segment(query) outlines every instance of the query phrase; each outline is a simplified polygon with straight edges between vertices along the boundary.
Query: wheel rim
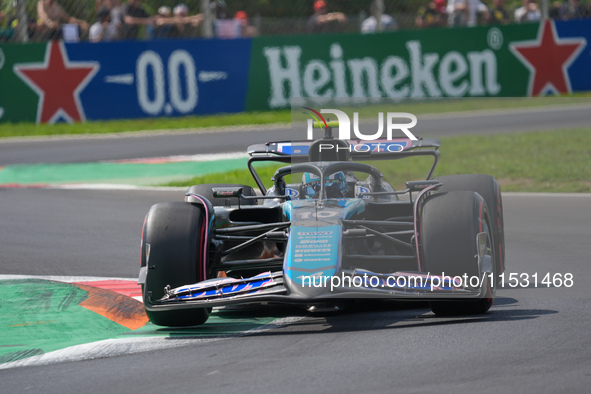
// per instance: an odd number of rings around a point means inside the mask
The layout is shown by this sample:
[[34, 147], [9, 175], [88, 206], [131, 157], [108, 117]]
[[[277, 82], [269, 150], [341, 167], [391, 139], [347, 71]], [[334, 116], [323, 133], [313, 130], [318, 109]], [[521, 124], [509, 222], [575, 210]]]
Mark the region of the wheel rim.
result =
[[483, 225], [483, 231], [485, 234], [485, 244], [483, 248], [484, 249], [481, 254], [479, 253], [482, 260], [480, 265], [482, 273], [487, 275], [489, 279], [488, 281], [489, 285], [486, 298], [494, 299], [496, 292], [496, 279], [495, 268], [496, 264], [495, 257], [495, 253], [491, 230], [488, 222], [485, 218]]

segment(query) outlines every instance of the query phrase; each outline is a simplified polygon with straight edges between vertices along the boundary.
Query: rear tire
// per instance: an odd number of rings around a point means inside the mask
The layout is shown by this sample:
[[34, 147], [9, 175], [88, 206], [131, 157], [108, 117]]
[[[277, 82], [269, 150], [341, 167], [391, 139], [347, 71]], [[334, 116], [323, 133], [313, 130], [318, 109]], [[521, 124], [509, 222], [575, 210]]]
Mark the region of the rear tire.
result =
[[[467, 275], [468, 278], [475, 276], [482, 278], [483, 273], [478, 261], [477, 234], [484, 232], [488, 234], [487, 241], [487, 248], [490, 258], [488, 262], [489, 267], [485, 267], [488, 271], [495, 272], [494, 236], [490, 230], [490, 219], [486, 202], [478, 193], [466, 191], [439, 193], [428, 197], [423, 204], [420, 222], [420, 238], [422, 246], [422, 271], [438, 276], [444, 274], [450, 277]], [[460, 300], [454, 299], [430, 302], [431, 310], [438, 315], [457, 315], [480, 314], [487, 312], [494, 302], [494, 288], [488, 280], [488, 286], [485, 297], [472, 300]]]
[[[242, 187], [244, 196], [257, 196], [253, 188], [247, 185], [233, 184], [226, 184], [220, 183], [218, 184], [209, 184], [195, 185], [190, 187], [187, 192], [190, 193], [197, 194], [205, 198], [211, 202], [213, 206], [223, 206], [238, 205], [238, 198], [234, 197], [232, 198], [214, 198], [213, 195], [212, 188], [217, 187]], [[240, 201], [240, 205], [257, 205], [257, 200], [248, 200], [241, 198]], [[187, 197], [187, 201], [192, 202], [198, 202], [194, 197]]]
[[[144, 304], [148, 305], [164, 296], [166, 286], [173, 288], [202, 281], [206, 279], [207, 266], [203, 259], [204, 246], [207, 241], [204, 237], [206, 224], [202, 206], [184, 202], [158, 203], [151, 207], [144, 224], [142, 244], [142, 266], [148, 266], [146, 280], [143, 289]], [[146, 309], [147, 316], [152, 323], [161, 326], [173, 326], [178, 327], [199, 325], [205, 323], [209, 316], [210, 308], [154, 311]]]
[[443, 184], [438, 190], [438, 192], [465, 191], [474, 191], [480, 194], [484, 199], [488, 207], [496, 246], [495, 252], [497, 256], [497, 262], [496, 273], [499, 275], [505, 271], [505, 250], [504, 227], [503, 211], [501, 191], [500, 185], [493, 176], [480, 174], [463, 174], [457, 175], [442, 176], [435, 178]]

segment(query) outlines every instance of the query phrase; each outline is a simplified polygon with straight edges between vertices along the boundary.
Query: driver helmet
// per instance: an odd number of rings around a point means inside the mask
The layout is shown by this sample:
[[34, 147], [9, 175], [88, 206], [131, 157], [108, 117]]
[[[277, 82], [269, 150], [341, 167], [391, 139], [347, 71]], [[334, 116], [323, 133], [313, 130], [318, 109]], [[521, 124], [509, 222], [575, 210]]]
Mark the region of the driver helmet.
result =
[[[325, 187], [328, 198], [344, 198], [347, 194], [347, 182], [346, 175], [341, 170], [328, 176], [325, 180]], [[303, 184], [302, 188], [305, 198], [318, 198], [317, 194], [320, 190], [320, 177], [315, 174], [306, 172], [303, 176], [302, 182]]]

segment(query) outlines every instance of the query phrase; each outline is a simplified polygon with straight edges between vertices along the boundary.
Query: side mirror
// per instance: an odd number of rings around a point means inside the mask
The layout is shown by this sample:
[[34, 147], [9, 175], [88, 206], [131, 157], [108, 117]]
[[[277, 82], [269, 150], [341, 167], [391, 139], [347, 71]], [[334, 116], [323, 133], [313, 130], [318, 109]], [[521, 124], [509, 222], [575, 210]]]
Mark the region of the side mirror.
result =
[[238, 198], [242, 196], [243, 194], [243, 187], [222, 187], [218, 188], [212, 188], [212, 194], [214, 198], [230, 198], [234, 197]]
[[410, 181], [406, 182], [406, 188], [407, 188], [409, 192], [419, 192], [427, 188], [428, 187], [435, 185], [441, 185], [439, 181], [437, 180], [424, 180], [422, 181]]

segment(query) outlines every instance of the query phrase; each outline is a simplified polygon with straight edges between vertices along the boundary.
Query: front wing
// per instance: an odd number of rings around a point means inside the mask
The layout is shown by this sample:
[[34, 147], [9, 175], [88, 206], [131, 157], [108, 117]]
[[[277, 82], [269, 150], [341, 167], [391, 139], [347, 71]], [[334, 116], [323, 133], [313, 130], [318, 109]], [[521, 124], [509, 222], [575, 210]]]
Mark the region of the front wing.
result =
[[281, 271], [263, 273], [251, 278], [241, 279], [225, 278], [213, 279], [190, 285], [181, 286], [173, 289], [167, 288], [165, 296], [158, 300], [153, 300], [148, 297], [144, 301], [147, 310], [170, 310], [192, 308], [217, 307], [234, 304], [265, 303], [269, 302], [293, 304], [325, 302], [349, 299], [390, 299], [423, 301], [447, 299], [478, 299], [486, 296], [486, 290], [491, 279], [490, 274], [483, 274], [477, 287], [466, 286], [461, 280], [447, 276], [439, 276], [415, 272], [398, 272], [390, 274], [375, 273], [364, 270], [343, 271], [338, 276], [310, 279], [309, 287], [320, 289], [314, 296], [303, 296], [290, 290], [286, 285]]

